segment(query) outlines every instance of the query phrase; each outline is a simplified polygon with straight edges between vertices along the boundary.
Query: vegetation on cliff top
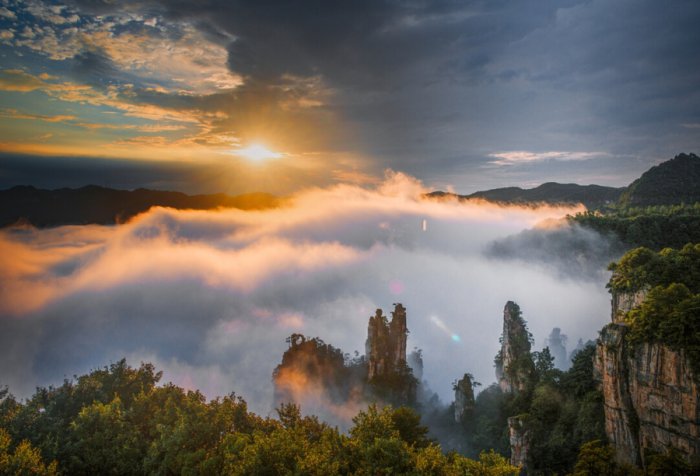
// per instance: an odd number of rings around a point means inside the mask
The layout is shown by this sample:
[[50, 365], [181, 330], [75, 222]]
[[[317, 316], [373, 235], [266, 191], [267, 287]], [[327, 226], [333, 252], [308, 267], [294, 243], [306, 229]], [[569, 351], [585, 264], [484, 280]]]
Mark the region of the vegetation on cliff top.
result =
[[694, 154], [679, 154], [674, 158], [650, 169], [626, 188], [617, 202], [569, 217], [570, 221], [595, 230], [605, 235], [613, 236], [629, 247], [642, 246], [657, 250], [667, 247], [679, 248], [690, 242], [700, 242], [700, 157]]
[[624, 320], [631, 326], [627, 338], [632, 345], [644, 342], [658, 342], [664, 344], [677, 351], [683, 351], [688, 359], [695, 375], [700, 375], [700, 244], [688, 244], [679, 250], [667, 248], [657, 253], [645, 248], [637, 248], [627, 253], [617, 262], [609, 267], [614, 272], [608, 285], [612, 292], [633, 292], [641, 290], [648, 290], [641, 305], [629, 311]]
[[497, 370], [497, 374], [502, 372], [505, 379], [512, 382], [516, 388], [519, 382], [532, 379], [534, 372], [534, 366], [530, 351], [534, 341], [532, 335], [527, 328], [527, 323], [523, 317], [519, 305], [511, 301], [506, 304], [506, 311], [509, 317], [504, 324], [508, 328], [503, 330], [509, 334], [507, 336], [503, 335], [499, 338], [499, 343], [503, 344], [507, 337], [511, 358], [510, 362], [505, 362], [505, 358], [502, 347], [494, 358], [494, 364]]
[[605, 236], [616, 238], [628, 247], [637, 247], [642, 246], [656, 250], [668, 247], [679, 248], [689, 242], [700, 242], [700, 202], [692, 205], [680, 205], [637, 207], [621, 207], [611, 208], [603, 212], [595, 211], [587, 211], [567, 218], [572, 222], [597, 231]]
[[668, 286], [675, 283], [684, 285], [693, 293], [700, 293], [700, 243], [694, 244], [688, 243], [680, 249], [666, 248], [658, 252], [642, 247], [627, 252], [618, 262], [610, 264], [609, 268], [613, 273], [608, 285], [610, 290], [616, 292], [633, 292], [658, 286]]

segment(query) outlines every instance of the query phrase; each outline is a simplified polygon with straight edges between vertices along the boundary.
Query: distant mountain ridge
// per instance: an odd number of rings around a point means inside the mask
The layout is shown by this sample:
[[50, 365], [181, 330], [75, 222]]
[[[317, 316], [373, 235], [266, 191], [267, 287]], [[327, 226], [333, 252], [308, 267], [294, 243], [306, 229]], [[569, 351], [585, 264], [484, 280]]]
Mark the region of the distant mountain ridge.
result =
[[189, 195], [179, 192], [138, 189], [132, 191], [107, 188], [93, 185], [76, 189], [65, 188], [54, 190], [37, 189], [31, 186], [17, 186], [0, 192], [0, 228], [17, 223], [26, 223], [39, 227], [46, 227], [66, 225], [97, 224], [107, 225], [123, 222], [155, 206], [169, 207], [179, 209], [195, 209], [199, 210], [221, 208], [257, 209], [272, 208], [280, 205], [282, 199], [266, 193], [253, 193], [231, 196], [222, 193], [206, 195]]
[[[21, 222], [40, 227], [48, 227], [75, 224], [114, 224], [123, 222], [155, 206], [200, 210], [220, 208], [261, 209], [278, 207], [284, 200], [268, 193], [254, 193], [232, 196], [221, 193], [205, 195], [189, 195], [179, 192], [139, 189], [130, 191], [90, 185], [77, 189], [64, 188], [55, 190], [38, 189], [31, 186], [18, 186], [5, 190], [0, 190], [0, 228]], [[539, 204], [568, 205], [581, 203], [589, 209], [599, 209], [621, 207], [642, 207], [658, 205], [692, 204], [700, 202], [700, 157], [692, 153], [682, 154], [651, 168], [627, 187], [618, 188], [595, 185], [564, 184], [548, 182], [531, 189], [508, 187], [475, 192], [469, 195], [461, 195], [440, 191], [429, 192], [426, 197], [435, 199], [454, 198], [461, 200], [481, 199], [495, 203], [533, 205]]]
[[490, 202], [508, 204], [535, 204], [539, 203], [556, 204], [575, 204], [582, 203], [588, 208], [596, 208], [617, 202], [625, 189], [595, 185], [564, 184], [549, 182], [531, 189], [523, 189], [519, 187], [507, 187], [475, 192], [469, 195], [458, 195], [439, 191], [428, 193], [429, 197], [437, 198], [453, 196], [461, 200], [482, 199]]
[[682, 153], [671, 159], [651, 168], [627, 187], [618, 188], [595, 185], [564, 184], [552, 182], [548, 182], [531, 189], [523, 189], [519, 187], [507, 187], [475, 192], [469, 195], [460, 195], [439, 190], [425, 195], [431, 198], [442, 198], [453, 197], [461, 200], [480, 199], [503, 204], [574, 204], [581, 203], [591, 210], [609, 206], [634, 206], [641, 207], [659, 205], [691, 204], [700, 202], [700, 157], [692, 153], [688, 154]]

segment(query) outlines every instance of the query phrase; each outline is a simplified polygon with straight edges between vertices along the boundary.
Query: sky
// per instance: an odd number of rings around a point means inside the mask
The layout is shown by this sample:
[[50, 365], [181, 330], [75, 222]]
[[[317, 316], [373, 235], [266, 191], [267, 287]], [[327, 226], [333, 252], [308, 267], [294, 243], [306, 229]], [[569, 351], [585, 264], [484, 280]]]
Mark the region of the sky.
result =
[[[606, 289], [605, 259], [587, 269], [576, 264], [592, 260], [572, 250], [591, 250], [594, 256], [607, 256], [607, 241], [594, 232], [570, 226], [558, 219], [582, 207], [508, 207], [479, 202], [435, 201], [422, 198], [427, 189], [419, 180], [401, 173], [389, 173], [374, 187], [340, 184], [297, 192], [286, 207], [259, 211], [229, 209], [194, 211], [155, 208], [120, 226], [83, 225], [48, 228], [17, 227], [0, 229], [0, 388], [7, 386], [16, 397], [27, 398], [37, 386], [54, 385], [125, 357], [133, 367], [148, 361], [164, 372], [163, 381], [202, 391], [209, 399], [236, 391], [257, 414], [274, 415], [272, 373], [287, 348], [285, 339], [294, 333], [317, 337], [351, 355], [364, 353], [368, 321], [379, 307], [388, 315], [398, 301], [407, 308], [408, 350], [423, 349], [424, 378], [445, 406], [453, 401], [452, 382], [469, 372], [485, 387], [495, 381], [493, 359], [499, 349], [504, 307], [509, 299], [519, 304], [534, 339], [534, 350], [541, 349], [554, 326], [569, 336], [568, 352], [581, 340], [595, 339], [610, 315], [610, 297]], [[546, 244], [546, 255], [533, 251], [533, 241]], [[507, 252], [488, 252], [498, 242]]]
[[[499, 1], [336, 1], [210, 0], [197, 2], [145, 0], [56, 2], [0, 0], [0, 188], [28, 184], [49, 188], [95, 184], [124, 188], [148, 187], [201, 193], [262, 191], [281, 194], [340, 183], [376, 186], [390, 169], [417, 177], [430, 189], [451, 189], [461, 193], [512, 185], [528, 187], [549, 181], [625, 186], [649, 167], [682, 152], [698, 152], [700, 141], [700, 4], [694, 0], [666, 2], [630, 0]], [[270, 152], [251, 157], [251, 148]]]

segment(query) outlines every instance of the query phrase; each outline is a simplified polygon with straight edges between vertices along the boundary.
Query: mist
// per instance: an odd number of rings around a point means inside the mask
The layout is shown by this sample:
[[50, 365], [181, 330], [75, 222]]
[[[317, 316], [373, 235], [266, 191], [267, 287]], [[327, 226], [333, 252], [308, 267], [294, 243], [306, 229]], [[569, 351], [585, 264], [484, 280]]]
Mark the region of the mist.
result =
[[[469, 371], [485, 386], [494, 380], [493, 358], [499, 347], [503, 306], [508, 299], [518, 302], [538, 345], [558, 326], [571, 342], [593, 338], [609, 317], [609, 304], [603, 260], [586, 262], [586, 273], [562, 273], [561, 256], [566, 247], [566, 233], [560, 233], [561, 244], [550, 260], [545, 247], [536, 260], [521, 259], [519, 233], [583, 209], [578, 207], [505, 207], [482, 202], [433, 201], [421, 198], [426, 191], [417, 179], [389, 171], [382, 183], [373, 188], [345, 185], [305, 190], [294, 196], [286, 207], [264, 211], [219, 210], [189, 211], [155, 208], [119, 226], [68, 226], [51, 229], [15, 228], [0, 230], [0, 383], [20, 398], [29, 396], [37, 386], [53, 384], [125, 357], [132, 366], [148, 360], [164, 371], [164, 379], [189, 389], [200, 388], [209, 398], [234, 392], [244, 397], [253, 411], [270, 415], [273, 405], [272, 373], [286, 348], [285, 338], [294, 332], [317, 337], [347, 353], [364, 352], [368, 318], [378, 307], [388, 312], [396, 301], [407, 307], [408, 349], [423, 348], [424, 378], [446, 404], [453, 399], [451, 382]], [[586, 243], [607, 250], [611, 247], [600, 235], [586, 234]], [[507, 243], [509, 252], [498, 253], [499, 244]]]

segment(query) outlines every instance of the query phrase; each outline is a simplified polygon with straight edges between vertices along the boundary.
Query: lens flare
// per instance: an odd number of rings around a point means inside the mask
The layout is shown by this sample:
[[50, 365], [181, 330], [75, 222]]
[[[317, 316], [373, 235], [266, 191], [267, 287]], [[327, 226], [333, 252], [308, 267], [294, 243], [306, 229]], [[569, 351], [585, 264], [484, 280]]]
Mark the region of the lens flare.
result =
[[432, 323], [450, 337], [451, 340], [456, 343], [460, 343], [461, 339], [459, 335], [450, 330], [446, 324], [436, 315], [431, 315], [430, 319]]

